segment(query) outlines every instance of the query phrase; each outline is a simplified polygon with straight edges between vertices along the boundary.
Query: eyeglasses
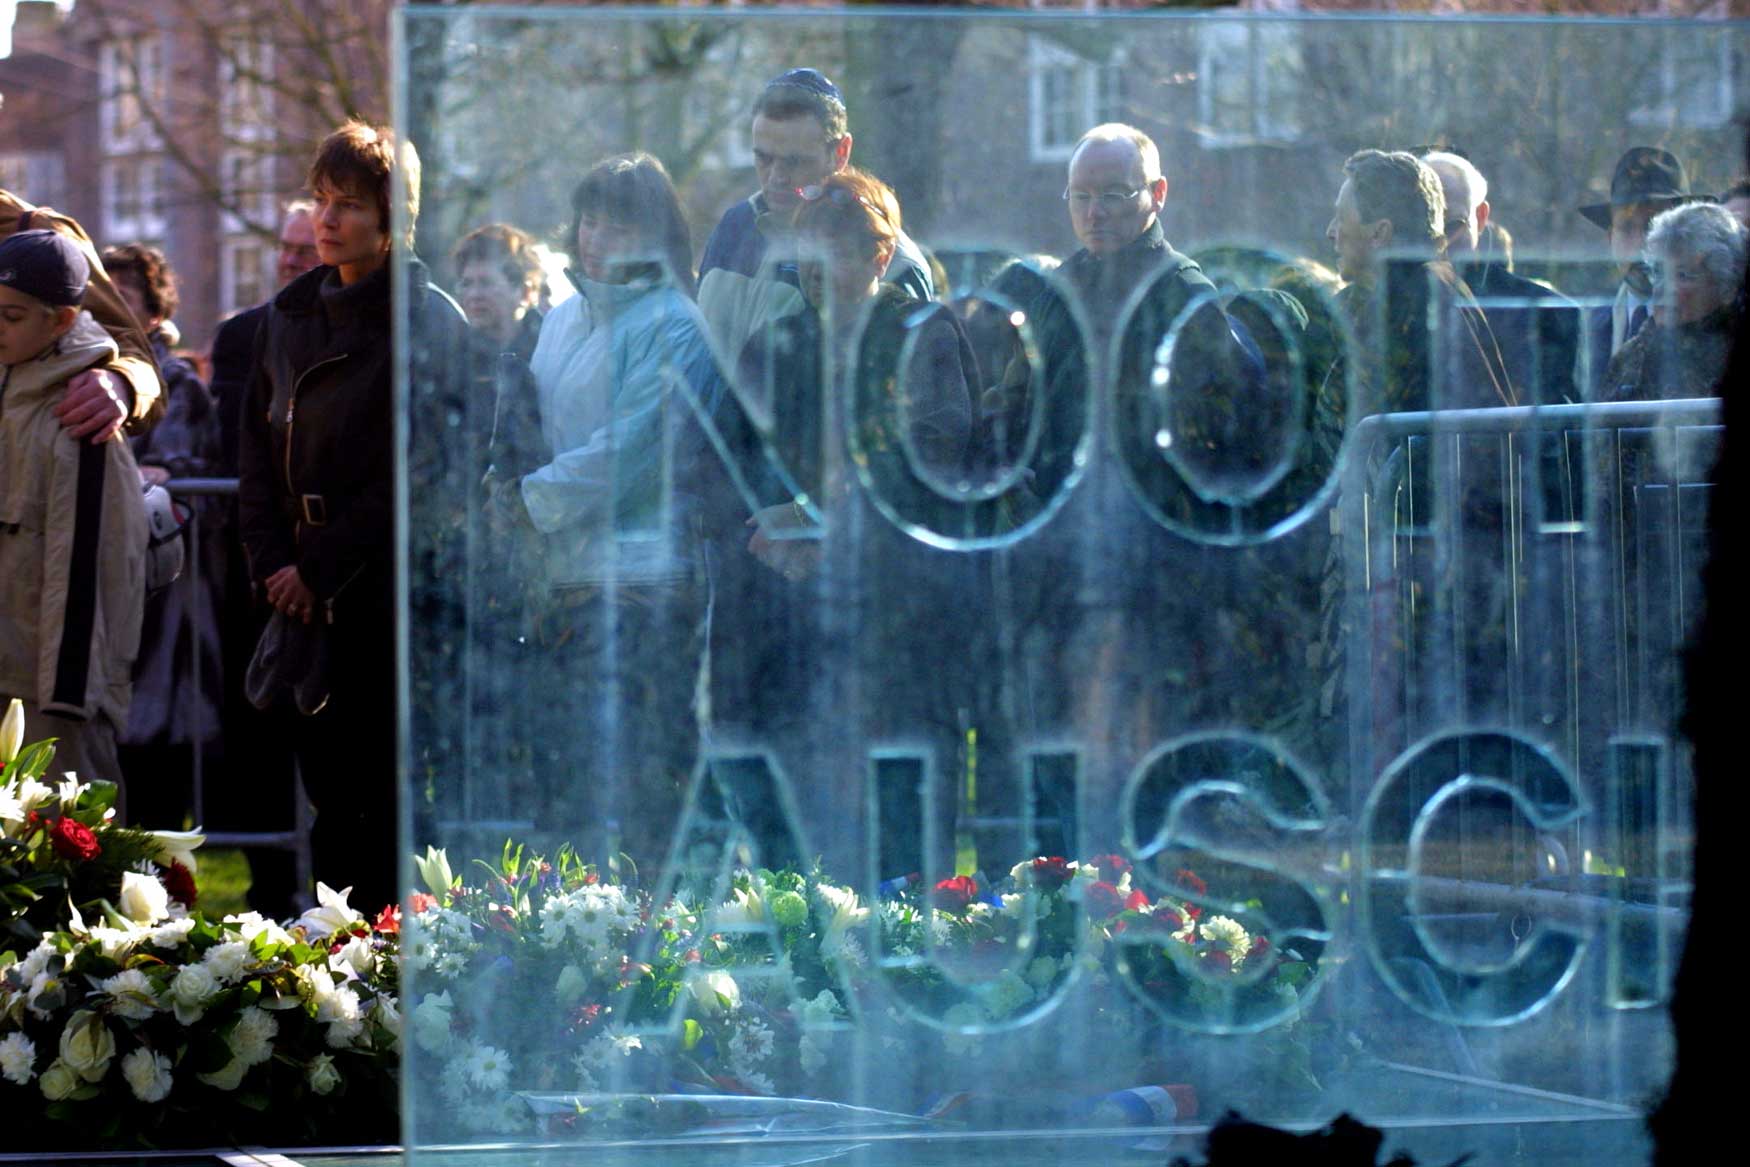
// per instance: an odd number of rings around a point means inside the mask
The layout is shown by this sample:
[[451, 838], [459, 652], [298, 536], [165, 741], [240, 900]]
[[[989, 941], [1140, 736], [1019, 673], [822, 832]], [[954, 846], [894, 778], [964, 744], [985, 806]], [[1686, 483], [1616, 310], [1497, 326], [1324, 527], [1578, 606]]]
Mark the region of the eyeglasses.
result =
[[888, 214], [879, 206], [863, 196], [857, 195], [843, 187], [812, 184], [798, 189], [798, 196], [806, 202], [814, 202], [825, 199], [833, 205], [845, 209], [852, 209], [859, 206], [867, 209], [877, 215], [884, 221], [891, 223]]
[[1074, 211], [1085, 211], [1097, 204], [1102, 210], [1113, 211], [1122, 209], [1139, 195], [1148, 190], [1148, 186], [1144, 185], [1128, 192], [1108, 191], [1097, 194], [1083, 191], [1065, 190], [1062, 197]]

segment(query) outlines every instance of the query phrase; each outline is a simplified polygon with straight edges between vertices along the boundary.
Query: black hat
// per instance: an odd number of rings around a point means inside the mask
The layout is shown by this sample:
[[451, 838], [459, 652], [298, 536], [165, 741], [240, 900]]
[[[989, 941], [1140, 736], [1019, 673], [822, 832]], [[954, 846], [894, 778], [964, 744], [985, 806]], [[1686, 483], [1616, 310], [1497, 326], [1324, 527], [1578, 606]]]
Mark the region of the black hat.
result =
[[1581, 206], [1578, 212], [1602, 229], [1610, 230], [1612, 207], [1649, 203], [1679, 203], [1693, 201], [1710, 201], [1706, 195], [1697, 195], [1690, 191], [1682, 163], [1670, 152], [1655, 147], [1637, 146], [1628, 150], [1618, 161], [1611, 181], [1610, 202]]
[[77, 306], [82, 302], [90, 272], [88, 261], [73, 242], [53, 230], [37, 229], [15, 233], [0, 243], [0, 283], [54, 307]]
[[843, 97], [837, 86], [821, 72], [812, 68], [797, 68], [788, 71], [768, 82], [766, 89], [781, 86], [789, 86], [804, 89], [843, 105]]

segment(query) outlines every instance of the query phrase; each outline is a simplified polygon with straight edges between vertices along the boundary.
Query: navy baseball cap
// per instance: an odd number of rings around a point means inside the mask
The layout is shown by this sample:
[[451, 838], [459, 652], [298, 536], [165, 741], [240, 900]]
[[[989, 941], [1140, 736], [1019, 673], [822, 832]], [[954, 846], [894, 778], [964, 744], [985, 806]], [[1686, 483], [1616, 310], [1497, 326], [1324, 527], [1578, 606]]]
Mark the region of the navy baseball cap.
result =
[[0, 283], [54, 307], [78, 306], [82, 302], [90, 273], [89, 263], [75, 244], [57, 232], [46, 229], [35, 229], [16, 233], [0, 242]]
[[768, 82], [767, 88], [786, 86], [801, 88], [817, 94], [844, 105], [843, 97], [837, 86], [821, 72], [812, 68], [797, 68], [788, 71]]

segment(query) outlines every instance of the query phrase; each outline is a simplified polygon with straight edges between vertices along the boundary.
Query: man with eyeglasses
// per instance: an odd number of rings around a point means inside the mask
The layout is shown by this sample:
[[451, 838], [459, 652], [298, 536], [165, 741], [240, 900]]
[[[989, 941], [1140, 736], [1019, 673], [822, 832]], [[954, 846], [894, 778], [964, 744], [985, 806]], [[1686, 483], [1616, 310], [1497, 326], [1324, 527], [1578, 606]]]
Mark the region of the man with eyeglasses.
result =
[[[703, 304], [721, 294], [715, 287], [708, 291], [705, 283], [714, 270], [749, 279], [771, 276], [795, 285], [795, 267], [786, 261], [771, 271], [763, 271], [772, 237], [787, 235], [789, 219], [807, 189], [849, 165], [853, 143], [842, 93], [823, 73], [810, 68], [795, 68], [768, 82], [755, 104], [751, 132], [755, 168], [761, 189], [727, 210], [708, 240], [700, 264], [700, 299]], [[914, 242], [902, 232], [898, 235], [895, 253], [884, 278], [923, 300], [934, 299], [935, 291], [927, 260]]]
[[[221, 732], [228, 774], [249, 777], [248, 782], [208, 782], [208, 826], [242, 830], [288, 830], [294, 822], [291, 727], [282, 714], [262, 713], [249, 704], [243, 693], [243, 679], [265, 620], [251, 600], [251, 581], [240, 541], [231, 533], [237, 528], [234, 500], [226, 513], [232, 530], [223, 532], [227, 555], [221, 627], [225, 689]], [[244, 393], [253, 368], [256, 337], [268, 315], [269, 301], [239, 312], [221, 324], [212, 340], [212, 390], [219, 410], [222, 449], [217, 475], [237, 476], [240, 426]], [[246, 849], [251, 869], [250, 906], [277, 917], [296, 911], [297, 882], [293, 853], [280, 847]], [[276, 292], [318, 265], [313, 201], [300, 199], [287, 203], [279, 236], [275, 266]]]

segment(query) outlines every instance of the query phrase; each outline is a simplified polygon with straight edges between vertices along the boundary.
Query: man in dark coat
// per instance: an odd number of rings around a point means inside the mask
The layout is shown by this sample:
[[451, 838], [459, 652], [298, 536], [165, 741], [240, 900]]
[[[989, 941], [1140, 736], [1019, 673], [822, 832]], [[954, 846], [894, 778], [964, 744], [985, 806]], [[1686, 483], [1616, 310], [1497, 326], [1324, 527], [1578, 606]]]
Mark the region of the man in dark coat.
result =
[[1452, 152], [1436, 151], [1422, 155], [1422, 161], [1437, 175], [1446, 201], [1444, 227], [1447, 256], [1473, 295], [1484, 303], [1483, 312], [1499, 345], [1512, 382], [1524, 392], [1536, 388], [1537, 398], [1526, 403], [1553, 404], [1580, 400], [1574, 381], [1580, 326], [1580, 307], [1550, 286], [1512, 272], [1509, 258], [1482, 252], [1480, 243], [1491, 213], [1487, 180], [1469, 160]]
[[[256, 832], [291, 830], [295, 821], [295, 784], [290, 736], [293, 725], [286, 710], [259, 711], [249, 703], [243, 690], [247, 668], [270, 612], [254, 596], [241, 540], [237, 536], [237, 507], [233, 501], [227, 508], [225, 548], [226, 560], [220, 619], [223, 682], [222, 733], [226, 774], [207, 785], [208, 828]], [[234, 315], [220, 325], [213, 339], [211, 393], [216, 403], [220, 430], [220, 456], [211, 473], [225, 477], [236, 477], [244, 394], [253, 368], [257, 338], [271, 306], [271, 299]], [[277, 919], [300, 911], [294, 855], [283, 847], [246, 848], [251, 871], [249, 906]], [[287, 204], [278, 241], [275, 288], [282, 289], [319, 264], [310, 200], [300, 199]]]
[[[833, 82], [817, 70], [798, 67], [769, 82], [755, 104], [751, 133], [755, 167], [762, 189], [728, 209], [708, 239], [700, 263], [700, 298], [703, 303], [722, 293], [706, 281], [715, 269], [746, 280], [761, 277], [772, 235], [783, 233], [802, 196], [799, 192], [844, 169], [850, 163], [852, 142], [843, 96]], [[896, 250], [885, 277], [922, 301], [936, 296], [928, 262], [916, 244], [900, 231]], [[793, 268], [779, 272], [779, 277], [795, 283]]]
[[1586, 355], [1590, 363], [1581, 367], [1580, 379], [1590, 398], [1595, 400], [1611, 357], [1639, 332], [1650, 319], [1653, 304], [1650, 275], [1642, 257], [1648, 226], [1657, 213], [1685, 202], [1707, 199], [1691, 192], [1682, 162], [1667, 150], [1640, 145], [1626, 151], [1617, 163], [1611, 182], [1609, 201], [1581, 206], [1578, 212], [1606, 232], [1620, 281], [1611, 306], [1590, 309], [1585, 325]]

